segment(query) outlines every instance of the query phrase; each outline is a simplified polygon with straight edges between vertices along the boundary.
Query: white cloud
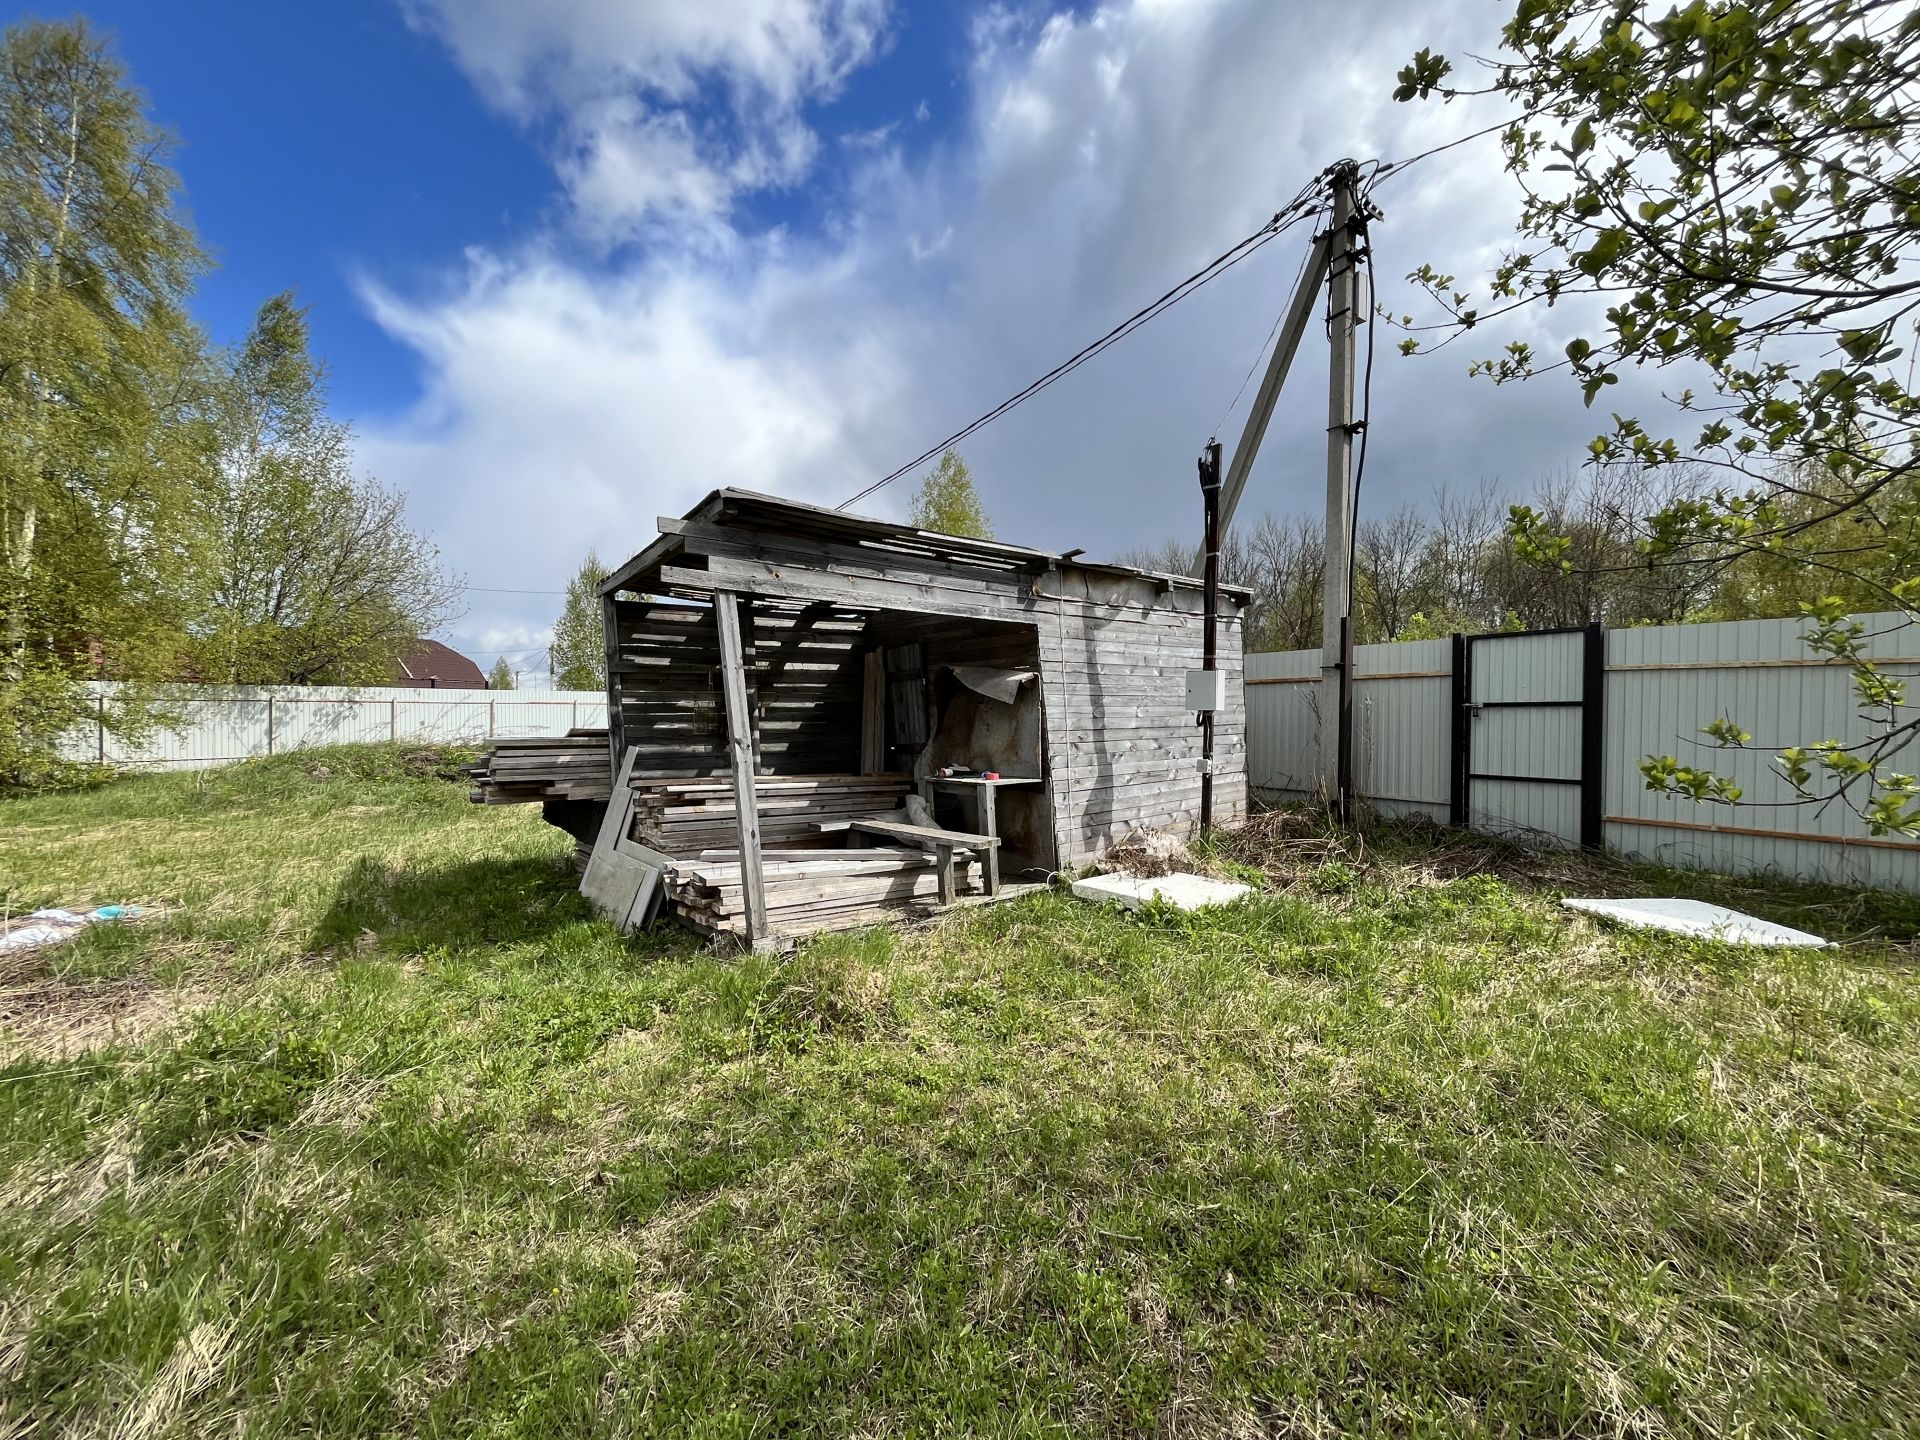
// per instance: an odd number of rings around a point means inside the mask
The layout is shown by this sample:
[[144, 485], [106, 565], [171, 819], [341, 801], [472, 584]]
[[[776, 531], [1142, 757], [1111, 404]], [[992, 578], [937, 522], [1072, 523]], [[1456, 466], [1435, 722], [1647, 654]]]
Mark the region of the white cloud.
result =
[[553, 99], [632, 86], [674, 100], [689, 99], [705, 79], [716, 75], [738, 92], [751, 93], [779, 105], [792, 105], [810, 92], [835, 86], [869, 57], [879, 38], [885, 10], [884, 0], [571, 0], [562, 8], [519, 0], [409, 0], [414, 21], [441, 37], [465, 70], [494, 98], [524, 114], [538, 112]]
[[[403, 480], [445, 550], [482, 585], [503, 558], [520, 584], [559, 583], [593, 543], [609, 558], [625, 559], [660, 512], [677, 511], [714, 486], [782, 487], [798, 475], [814, 475], [811, 498], [825, 498], [847, 408], [785, 334], [794, 325], [813, 332], [806, 296], [792, 293], [789, 273], [772, 264], [747, 262], [746, 293], [731, 293], [703, 273], [651, 269], [616, 281], [596, 281], [551, 257], [526, 254], [508, 263], [475, 256], [454, 295], [436, 302], [411, 301], [371, 286], [364, 292], [378, 322], [418, 352], [430, 376], [426, 395], [400, 425], [368, 429], [362, 455], [376, 474]], [[840, 351], [848, 362], [885, 374], [859, 336], [849, 336]]]
[[[1478, 11], [1455, 17], [1411, 4], [1276, 7], [1259, 0], [1123, 0], [1055, 17], [995, 7], [975, 22], [955, 128], [913, 152], [888, 135], [838, 149], [852, 168], [816, 196], [818, 231], [753, 233], [730, 210], [742, 190], [814, 182], [804, 100], [840, 85], [881, 43], [877, 6], [773, 0], [705, 7], [587, 4], [570, 10], [442, 1], [425, 14], [475, 80], [519, 114], [564, 113], [575, 143], [557, 159], [578, 226], [600, 238], [645, 237], [613, 258], [586, 263], [534, 237], [518, 252], [473, 254], [435, 295], [365, 288], [378, 321], [421, 356], [426, 393], [410, 413], [366, 429], [366, 459], [383, 478], [404, 484], [454, 563], [480, 584], [559, 585], [590, 543], [621, 559], [651, 538], [654, 519], [728, 483], [834, 504], [1037, 375], [1255, 226], [1333, 158], [1411, 153], [1491, 119], [1486, 109], [1393, 106], [1393, 70], [1422, 45], [1487, 44]], [[963, 447], [1004, 536], [1110, 552], [1192, 530], [1198, 506], [1192, 463], [1285, 301], [1306, 238], [1298, 230]], [[1552, 382], [1496, 393], [1463, 378], [1465, 358], [1405, 363], [1381, 346], [1365, 505], [1421, 497], [1437, 482], [1519, 475], [1575, 457], [1592, 421]], [[1381, 188], [1382, 293], [1399, 309], [1400, 276], [1425, 259], [1468, 274], [1508, 235], [1515, 203], [1490, 146], [1453, 152]], [[1320, 351], [1304, 349], [1252, 483], [1248, 509], [1311, 510], [1319, 496], [1325, 396]], [[694, 117], [700, 86], [722, 86], [731, 117], [719, 137]], [[869, 503], [898, 513], [910, 481]]]
[[414, 24], [442, 38], [465, 72], [494, 104], [526, 122], [557, 124], [556, 169], [572, 195], [584, 233], [606, 246], [642, 237], [655, 224], [711, 222], [742, 192], [799, 181], [813, 160], [818, 140], [800, 117], [807, 102], [830, 95], [882, 44], [886, 0], [574, 0], [562, 10], [518, 0], [405, 0]]

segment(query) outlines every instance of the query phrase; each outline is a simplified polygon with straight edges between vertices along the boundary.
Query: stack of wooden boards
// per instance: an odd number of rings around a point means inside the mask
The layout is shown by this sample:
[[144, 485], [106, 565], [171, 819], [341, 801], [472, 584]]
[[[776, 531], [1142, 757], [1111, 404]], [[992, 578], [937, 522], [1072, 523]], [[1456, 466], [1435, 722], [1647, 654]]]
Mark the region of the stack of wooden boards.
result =
[[476, 781], [470, 797], [477, 804], [533, 803], [551, 799], [590, 801], [606, 801], [611, 794], [608, 730], [581, 726], [560, 737], [524, 737], [496, 739], [465, 772]]
[[[794, 849], [767, 853], [762, 865], [769, 926], [775, 935], [788, 938], [933, 913], [939, 908], [936, 856], [920, 849], [887, 847], [872, 849]], [[729, 850], [679, 861], [667, 878], [667, 897], [674, 915], [706, 935], [745, 933], [745, 902], [737, 851]], [[982, 893], [975, 865], [963, 870], [962, 893]]]
[[[820, 845], [816, 822], [875, 817], [899, 810], [912, 787], [911, 778], [903, 774], [871, 775], [760, 776], [755, 783], [762, 850]], [[699, 856], [703, 851], [736, 848], [740, 842], [731, 780], [723, 777], [664, 779], [635, 776], [632, 839], [671, 856]]]

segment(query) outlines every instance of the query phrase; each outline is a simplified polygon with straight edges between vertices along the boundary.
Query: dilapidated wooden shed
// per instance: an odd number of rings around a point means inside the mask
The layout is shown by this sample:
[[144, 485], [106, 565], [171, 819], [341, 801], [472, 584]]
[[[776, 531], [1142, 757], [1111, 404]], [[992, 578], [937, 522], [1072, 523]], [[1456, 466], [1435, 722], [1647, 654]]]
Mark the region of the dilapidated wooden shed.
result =
[[[1186, 691], [1186, 674], [1202, 665], [1203, 594], [1198, 581], [992, 541], [949, 536], [730, 488], [714, 492], [683, 517], [661, 519], [659, 538], [614, 571], [602, 588], [615, 811], [632, 794], [628, 839], [670, 868], [664, 901], [682, 918], [712, 930], [746, 930], [755, 867], [761, 872], [767, 928], [776, 936], [867, 922], [892, 910], [949, 904], [968, 889], [1001, 893], [1088, 862], [1136, 830], [1192, 832], [1199, 820], [1202, 734]], [[1227, 586], [1220, 601], [1217, 668], [1225, 673], [1225, 704], [1216, 717], [1213, 820], [1232, 824], [1246, 807], [1241, 615], [1248, 594]], [[926, 845], [931, 827], [995, 844]], [[895, 817], [901, 833], [851, 824], [865, 816]], [[861, 840], [904, 843], [858, 850]]]

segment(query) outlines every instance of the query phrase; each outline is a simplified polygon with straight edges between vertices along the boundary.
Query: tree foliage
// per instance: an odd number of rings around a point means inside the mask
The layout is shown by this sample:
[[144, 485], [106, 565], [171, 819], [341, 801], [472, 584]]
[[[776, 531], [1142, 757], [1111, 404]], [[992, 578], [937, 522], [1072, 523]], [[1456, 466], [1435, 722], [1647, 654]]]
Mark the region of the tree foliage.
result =
[[499, 656], [494, 662], [487, 675], [487, 687], [493, 690], [512, 690], [516, 688], [515, 674], [504, 656]]
[[948, 449], [916, 492], [910, 505], [910, 522], [914, 527], [939, 533], [990, 540], [993, 535], [991, 523], [974, 486], [969, 468], [956, 451]]
[[[94, 712], [81, 682], [98, 674], [135, 683], [174, 675], [192, 614], [201, 537], [194, 503], [205, 446], [203, 342], [185, 317], [184, 300], [205, 259], [180, 211], [169, 137], [146, 119], [120, 65], [83, 21], [64, 26], [26, 22], [9, 29], [0, 48], [0, 784], [44, 783], [60, 774], [56, 738], [75, 720]], [[109, 725], [129, 734], [143, 727], [144, 707], [128, 704], [109, 713]]]
[[[1707, 466], [1715, 483], [1635, 516], [1636, 564], [1712, 576], [1746, 562], [1807, 615], [1810, 648], [1850, 667], [1870, 738], [1852, 745], [1812, 739], [1777, 748], [1789, 803], [1847, 802], [1878, 832], [1920, 833], [1920, 789], [1896, 764], [1920, 727], [1904, 686], [1873, 661], [1870, 638], [1848, 611], [1865, 606], [1920, 621], [1920, 494], [1913, 437], [1920, 412], [1907, 351], [1920, 301], [1920, 169], [1920, 11], [1884, 0], [1699, 0], [1671, 9], [1619, 0], [1518, 0], [1485, 87], [1514, 101], [1519, 114], [1501, 136], [1508, 169], [1524, 187], [1516, 243], [1478, 296], [1429, 266], [1414, 273], [1445, 312], [1435, 327], [1448, 341], [1517, 309], [1545, 304], [1596, 318], [1551, 358], [1519, 339], [1471, 366], [1499, 383], [1562, 370], [1594, 407], [1630, 369], [1671, 373], [1670, 409], [1656, 417], [1616, 412], [1590, 448], [1596, 465]], [[1583, 564], [1568, 533], [1523, 505], [1508, 526], [1518, 554], [1534, 565], [1568, 572]], [[1652, 789], [1735, 802], [1740, 791], [1709, 768], [1660, 755], [1642, 765]], [[1400, 75], [1400, 100], [1459, 94], [1447, 59], [1424, 51]], [[1748, 732], [1728, 722], [1706, 732], [1716, 744], [1745, 744]]]
[[[1712, 577], [1639, 564], [1630, 529], [1633, 517], [1665, 503], [1675, 489], [1706, 483], [1702, 473], [1678, 468], [1619, 467], [1545, 477], [1526, 494], [1527, 505], [1571, 539], [1571, 551], [1582, 563], [1569, 568], [1531, 566], [1518, 557], [1504, 530], [1507, 508], [1493, 486], [1438, 491], [1429, 503], [1362, 517], [1355, 538], [1355, 622], [1359, 643], [1429, 638], [1450, 634], [1604, 624], [1625, 625], [1778, 613], [1738, 607], [1765, 603], [1767, 586], [1742, 566]], [[1222, 556], [1223, 579], [1254, 591], [1245, 631], [1249, 647], [1260, 651], [1319, 647], [1325, 540], [1318, 520], [1277, 521], [1268, 516], [1250, 529], [1230, 532]], [[1155, 549], [1134, 552], [1126, 560], [1153, 569], [1191, 575], [1198, 547], [1174, 540]]]
[[549, 654], [552, 683], [556, 689], [595, 690], [605, 687], [605, 640], [602, 603], [599, 588], [611, 572], [590, 549], [576, 575], [568, 582], [561, 615], [556, 622]]
[[[85, 771], [63, 757], [63, 735], [98, 716], [125, 741], [166, 718], [153, 704], [154, 684], [188, 678], [245, 681], [387, 681], [399, 652], [447, 617], [456, 590], [441, 576], [432, 546], [407, 526], [401, 500], [351, 473], [350, 433], [325, 413], [324, 371], [309, 355], [305, 317], [286, 295], [270, 300], [239, 350], [221, 355], [187, 318], [187, 301], [207, 261], [183, 212], [168, 135], [151, 123], [121, 64], [84, 21], [53, 25], [23, 21], [0, 38], [0, 786], [47, 786]], [[121, 682], [102, 712], [86, 681]]]
[[207, 513], [213, 532], [206, 582], [208, 607], [192, 643], [192, 663], [201, 679], [231, 683], [375, 684], [387, 681], [401, 652], [453, 616], [460, 586], [443, 575], [434, 545], [407, 525], [403, 498], [354, 472], [350, 428], [327, 415], [325, 371], [310, 355], [306, 314], [284, 293], [265, 302], [246, 341], [229, 360], [211, 409], [215, 450], [207, 479]]

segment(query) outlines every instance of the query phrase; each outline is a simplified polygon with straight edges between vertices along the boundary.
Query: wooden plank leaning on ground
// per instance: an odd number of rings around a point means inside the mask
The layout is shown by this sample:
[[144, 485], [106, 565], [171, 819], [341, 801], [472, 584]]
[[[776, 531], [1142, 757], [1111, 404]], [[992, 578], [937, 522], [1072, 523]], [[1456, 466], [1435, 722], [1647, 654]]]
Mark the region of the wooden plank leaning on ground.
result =
[[[628, 834], [631, 823], [631, 790], [624, 784], [616, 785], [614, 797], [607, 810], [580, 883], [580, 893], [622, 931], [643, 927], [651, 921], [662, 898], [664, 881], [671, 869], [672, 861], [633, 842]], [[618, 780], [630, 777], [636, 756], [630, 749], [624, 757]]]

